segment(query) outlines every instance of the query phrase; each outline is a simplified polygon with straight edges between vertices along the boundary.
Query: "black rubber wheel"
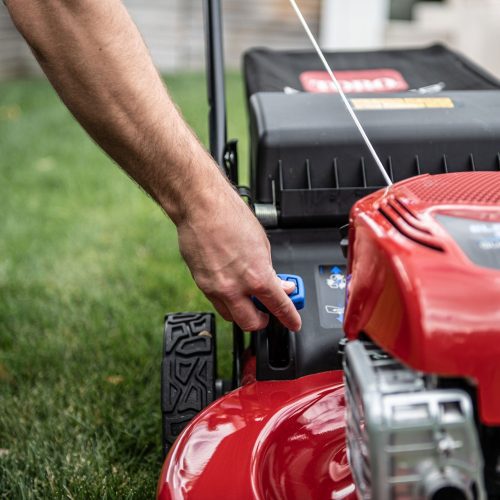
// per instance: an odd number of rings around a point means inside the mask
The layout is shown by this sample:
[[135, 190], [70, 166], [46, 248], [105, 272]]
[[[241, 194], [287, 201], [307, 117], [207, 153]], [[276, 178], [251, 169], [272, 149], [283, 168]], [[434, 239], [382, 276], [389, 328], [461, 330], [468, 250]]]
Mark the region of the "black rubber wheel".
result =
[[166, 315], [164, 335], [163, 357], [161, 371], [161, 397], [163, 440], [163, 450], [165, 455], [181, 431], [195, 415], [215, 399], [216, 366], [215, 317], [210, 313], [177, 313]]

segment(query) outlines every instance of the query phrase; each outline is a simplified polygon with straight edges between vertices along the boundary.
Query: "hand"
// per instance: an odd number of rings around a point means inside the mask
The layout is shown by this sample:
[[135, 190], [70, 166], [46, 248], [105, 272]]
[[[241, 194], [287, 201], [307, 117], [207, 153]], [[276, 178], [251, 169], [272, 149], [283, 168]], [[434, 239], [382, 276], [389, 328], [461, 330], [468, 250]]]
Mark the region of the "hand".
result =
[[221, 176], [217, 187], [211, 187], [210, 204], [200, 203], [203, 207], [193, 208], [182, 222], [178, 224], [179, 244], [182, 255], [191, 271], [195, 282], [212, 303], [224, 319], [235, 322], [245, 331], [254, 331], [264, 328], [268, 322], [270, 316], [256, 309], [249, 296], [256, 296], [281, 323], [292, 331], [298, 331], [301, 327], [301, 318], [288, 296], [294, 289], [294, 283], [280, 281], [272, 267], [270, 245], [264, 230], [251, 211], [225, 179]]

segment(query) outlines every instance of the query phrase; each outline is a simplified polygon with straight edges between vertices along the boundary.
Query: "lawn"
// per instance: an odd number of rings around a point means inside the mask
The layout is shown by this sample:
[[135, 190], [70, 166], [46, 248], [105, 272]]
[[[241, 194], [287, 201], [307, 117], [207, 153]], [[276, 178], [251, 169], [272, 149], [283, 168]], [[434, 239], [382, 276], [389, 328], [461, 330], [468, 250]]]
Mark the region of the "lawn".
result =
[[[0, 83], [0, 498], [152, 498], [161, 465], [159, 382], [163, 318], [164, 312], [186, 310], [212, 310], [209, 304], [194, 285], [178, 251], [175, 229], [156, 205], [131, 182], [86, 136], [44, 80], [28, 80]], [[202, 140], [207, 141], [205, 83], [201, 75], [166, 76], [167, 85], [183, 113]], [[245, 139], [246, 128], [241, 78], [233, 73], [228, 79], [229, 130], [231, 136]], [[220, 366], [225, 375], [229, 374], [229, 326], [218, 319]], [[240, 145], [240, 157], [246, 157], [245, 144]]]

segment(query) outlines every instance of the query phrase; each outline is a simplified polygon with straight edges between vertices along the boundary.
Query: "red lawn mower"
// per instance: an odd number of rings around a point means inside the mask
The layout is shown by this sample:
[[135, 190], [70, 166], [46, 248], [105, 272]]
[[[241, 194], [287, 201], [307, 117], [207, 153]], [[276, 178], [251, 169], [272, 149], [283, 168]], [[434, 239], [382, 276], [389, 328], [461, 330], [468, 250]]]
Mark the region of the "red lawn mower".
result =
[[[500, 82], [469, 61], [439, 44], [423, 49], [325, 54], [340, 85], [382, 160], [391, 185], [387, 187], [383, 175], [345, 110], [342, 98], [313, 51], [248, 50], [244, 62], [251, 140], [251, 187], [240, 189], [269, 235], [275, 269], [297, 284], [292, 300], [301, 311], [302, 331], [290, 332], [271, 316], [267, 329], [246, 334], [233, 325], [233, 380], [217, 380], [215, 322], [213, 314], [189, 313], [170, 314], [166, 317], [162, 369], [162, 402], [165, 460], [156, 495], [161, 499], [371, 499], [474, 500], [500, 499]], [[233, 183], [238, 186], [236, 142], [227, 142], [220, 0], [205, 0], [211, 152]]]

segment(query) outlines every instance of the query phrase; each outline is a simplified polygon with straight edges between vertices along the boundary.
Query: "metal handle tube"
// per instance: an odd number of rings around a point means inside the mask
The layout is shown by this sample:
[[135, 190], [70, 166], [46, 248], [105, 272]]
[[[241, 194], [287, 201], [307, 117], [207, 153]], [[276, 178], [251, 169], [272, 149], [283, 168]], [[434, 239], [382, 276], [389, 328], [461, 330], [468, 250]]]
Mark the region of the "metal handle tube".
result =
[[220, 0], [204, 0], [204, 21], [206, 41], [206, 64], [207, 86], [209, 109], [209, 124], [210, 152], [220, 167], [224, 172], [224, 162], [223, 157], [227, 140], [226, 121], [226, 110], [225, 87], [222, 23], [221, 7]]

